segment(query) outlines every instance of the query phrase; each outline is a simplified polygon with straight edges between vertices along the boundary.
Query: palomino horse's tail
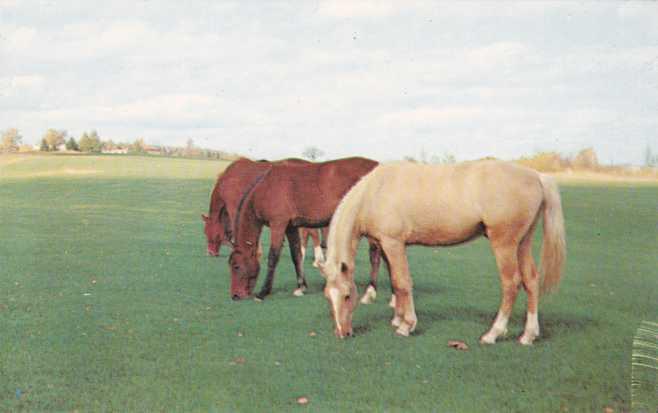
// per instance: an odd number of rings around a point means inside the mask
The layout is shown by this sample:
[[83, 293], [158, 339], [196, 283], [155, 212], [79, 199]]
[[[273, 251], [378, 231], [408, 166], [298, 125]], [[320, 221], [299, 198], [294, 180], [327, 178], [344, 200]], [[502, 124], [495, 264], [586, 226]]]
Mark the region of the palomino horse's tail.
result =
[[543, 226], [543, 236], [541, 256], [541, 266], [540, 273], [542, 277], [541, 293], [548, 293], [556, 290], [561, 278], [562, 269], [566, 256], [566, 247], [564, 221], [559, 191], [554, 179], [548, 176], [541, 175], [541, 181], [543, 188], [544, 199]]

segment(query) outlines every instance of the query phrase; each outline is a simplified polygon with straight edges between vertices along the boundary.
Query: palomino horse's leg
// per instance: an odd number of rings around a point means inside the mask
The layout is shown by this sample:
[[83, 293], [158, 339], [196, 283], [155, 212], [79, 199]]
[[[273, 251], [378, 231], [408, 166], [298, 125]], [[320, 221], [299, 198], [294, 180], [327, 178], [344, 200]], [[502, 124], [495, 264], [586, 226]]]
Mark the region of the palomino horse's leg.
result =
[[535, 339], [539, 336], [540, 332], [538, 321], [539, 282], [539, 277], [532, 254], [532, 244], [534, 229], [534, 225], [522, 242], [519, 249], [519, 262], [521, 270], [523, 286], [527, 294], [527, 312], [525, 328], [523, 333], [518, 340], [520, 344], [527, 345], [531, 345]]
[[312, 240], [314, 248], [314, 261], [312, 265], [318, 269], [320, 263], [324, 262], [324, 256], [323, 251], [321, 245], [320, 235], [318, 229], [309, 229], [308, 232]]
[[284, 235], [285, 228], [271, 226], [271, 243], [268, 255], [268, 265], [266, 281], [261, 290], [256, 296], [256, 298], [261, 300], [266, 296], [270, 294], [272, 289], [274, 273], [279, 259]]
[[304, 292], [307, 288], [307, 284], [305, 278], [303, 270], [303, 262], [301, 258], [300, 235], [298, 228], [292, 227], [288, 227], [286, 230], [286, 236], [289, 242], [290, 253], [295, 267], [297, 278], [297, 289], [292, 293], [296, 296], [302, 296]]
[[382, 240], [381, 244], [388, 261], [393, 289], [396, 298], [395, 303], [394, 317], [391, 322], [393, 326], [397, 327], [396, 334], [403, 336], [408, 336], [415, 329], [417, 322], [417, 317], [415, 312], [413, 296], [413, 285], [409, 271], [405, 247], [405, 243], [392, 239]]
[[371, 265], [370, 282], [361, 300], [361, 304], [370, 304], [374, 302], [376, 298], [377, 282], [378, 275], [381, 261], [381, 255], [379, 247], [377, 246], [375, 242], [369, 241], [369, 256]]
[[518, 291], [519, 285], [521, 281], [521, 274], [519, 270], [518, 259], [518, 244], [515, 242], [511, 242], [501, 245], [492, 240], [492, 246], [495, 255], [501, 282], [502, 295], [500, 307], [495, 320], [490, 330], [481, 337], [480, 342], [486, 344], [494, 344], [498, 336], [507, 334], [507, 325]]

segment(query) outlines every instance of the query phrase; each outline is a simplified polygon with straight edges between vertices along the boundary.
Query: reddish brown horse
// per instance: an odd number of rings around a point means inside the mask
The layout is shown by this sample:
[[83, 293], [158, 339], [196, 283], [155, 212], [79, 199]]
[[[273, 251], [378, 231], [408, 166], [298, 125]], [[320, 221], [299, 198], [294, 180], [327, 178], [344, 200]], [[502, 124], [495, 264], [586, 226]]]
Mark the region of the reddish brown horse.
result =
[[[242, 157], [230, 164], [217, 179], [211, 197], [208, 215], [201, 215], [204, 222], [204, 229], [207, 239], [207, 250], [209, 255], [218, 256], [222, 244], [229, 244], [232, 237], [233, 229], [232, 223], [234, 222], [239, 202], [248, 186], [261, 174], [270, 168], [271, 162], [265, 161], [253, 161]], [[282, 164], [311, 163], [300, 159], [287, 159], [276, 162]]]
[[[251, 294], [256, 283], [260, 267], [257, 257], [257, 245], [264, 224], [271, 228], [271, 242], [268, 258], [268, 268], [266, 282], [256, 297], [262, 299], [271, 292], [274, 273], [280, 254], [284, 236], [288, 237], [291, 253], [297, 274], [298, 291], [304, 291], [307, 287], [303, 272], [298, 227], [323, 227], [328, 225], [335, 209], [343, 196], [360, 178], [376, 167], [378, 163], [368, 159], [355, 157], [320, 163], [274, 164], [258, 175], [240, 201], [235, 222], [234, 249], [229, 259], [231, 274], [231, 294], [234, 299], [243, 298]], [[373, 243], [369, 252], [372, 266], [371, 283], [374, 289], [380, 261], [380, 252]]]

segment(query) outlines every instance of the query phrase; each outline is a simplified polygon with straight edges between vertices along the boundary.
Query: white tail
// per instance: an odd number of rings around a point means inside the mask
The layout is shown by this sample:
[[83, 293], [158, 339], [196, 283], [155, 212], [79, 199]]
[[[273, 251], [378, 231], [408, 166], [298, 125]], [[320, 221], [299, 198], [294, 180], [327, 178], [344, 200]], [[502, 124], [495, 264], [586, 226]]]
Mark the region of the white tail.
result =
[[566, 246], [564, 222], [560, 196], [558, 188], [554, 180], [550, 176], [541, 175], [541, 181], [543, 188], [544, 197], [543, 228], [543, 236], [541, 256], [541, 266], [540, 273], [542, 277], [541, 294], [548, 293], [556, 290], [561, 278], [562, 269], [566, 256]]

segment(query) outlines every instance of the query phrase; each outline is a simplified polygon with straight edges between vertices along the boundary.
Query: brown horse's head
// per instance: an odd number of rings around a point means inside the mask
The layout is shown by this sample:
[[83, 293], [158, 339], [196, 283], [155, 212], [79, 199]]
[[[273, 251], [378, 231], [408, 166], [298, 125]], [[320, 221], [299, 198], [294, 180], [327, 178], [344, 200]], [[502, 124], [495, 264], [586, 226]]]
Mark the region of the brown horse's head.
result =
[[352, 314], [359, 301], [356, 286], [353, 280], [353, 276], [354, 268], [350, 268], [347, 264], [343, 262], [337, 265], [330, 262], [325, 264], [320, 265], [321, 272], [326, 279], [326, 285], [324, 291], [325, 296], [329, 302], [332, 315], [335, 322], [335, 333], [337, 337], [342, 338], [347, 337], [352, 335]]
[[225, 239], [225, 228], [218, 216], [212, 217], [202, 214], [202, 218], [204, 222], [204, 231], [207, 238], [207, 253], [211, 256], [218, 256], [221, 245]]
[[256, 283], [260, 268], [257, 249], [254, 245], [252, 251], [236, 247], [231, 254], [229, 258], [229, 263], [231, 274], [231, 282], [230, 291], [231, 297], [235, 300], [243, 299], [251, 295]]

